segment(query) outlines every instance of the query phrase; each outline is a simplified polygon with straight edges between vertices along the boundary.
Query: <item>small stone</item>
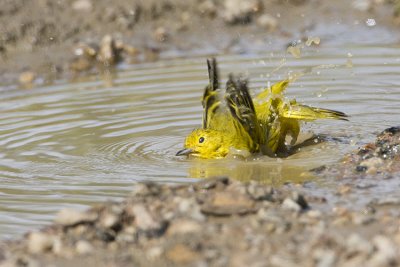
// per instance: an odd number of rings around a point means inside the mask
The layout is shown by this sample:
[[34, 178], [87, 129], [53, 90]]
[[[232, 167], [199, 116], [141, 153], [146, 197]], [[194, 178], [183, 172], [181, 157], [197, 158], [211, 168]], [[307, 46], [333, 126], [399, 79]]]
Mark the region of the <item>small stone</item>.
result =
[[260, 184], [253, 181], [247, 186], [247, 193], [255, 200], [272, 200], [273, 192], [273, 191], [272, 187], [269, 187], [261, 185]]
[[212, 0], [206, 0], [199, 4], [198, 9], [200, 12], [201, 13], [207, 15], [211, 17], [213, 17], [215, 16], [217, 12], [217, 8], [215, 4]]
[[91, 1], [89, 0], [77, 0], [72, 3], [72, 9], [76, 10], [77, 11], [83, 11], [88, 12], [92, 10], [93, 6]]
[[223, 192], [218, 192], [211, 194], [204, 204], [201, 207], [201, 211], [206, 214], [215, 215], [220, 215], [220, 216], [236, 214], [244, 214], [257, 211], [256, 210], [255, 202], [246, 195], [241, 193], [229, 191], [221, 191]]
[[333, 209], [333, 213], [337, 216], [343, 217], [344, 216], [348, 216], [349, 214], [349, 210], [347, 208], [339, 206], [335, 206]]
[[356, 165], [356, 171], [359, 172], [363, 172], [367, 171], [368, 168], [365, 166], [358, 165], [357, 167]]
[[155, 196], [160, 194], [161, 192], [161, 187], [158, 185], [154, 183], [140, 183], [135, 185], [132, 191], [132, 196], [138, 197]]
[[132, 212], [135, 218], [135, 222], [137, 227], [141, 230], [143, 231], [147, 231], [149, 235], [157, 235], [162, 233], [160, 232], [163, 232], [165, 224], [164, 224], [160, 221], [156, 220], [150, 213], [144, 205], [140, 204], [137, 204], [132, 207]]
[[76, 243], [75, 248], [77, 253], [81, 255], [86, 255], [92, 253], [94, 249], [93, 247], [88, 241], [84, 240], [80, 240]]
[[376, 157], [372, 157], [372, 158], [367, 159], [361, 162], [359, 165], [368, 168], [366, 169], [374, 168], [372, 167], [377, 168], [381, 166], [382, 166], [384, 161], [380, 158]]
[[70, 63], [69, 64], [69, 69], [75, 72], [81, 72], [90, 70], [93, 66], [93, 65], [90, 59], [82, 57], [77, 57], [73, 59], [72, 59]]
[[70, 226], [75, 225], [81, 223], [85, 223], [92, 222], [96, 220], [98, 216], [96, 213], [92, 212], [86, 212], [78, 211], [71, 209], [63, 209], [56, 215], [55, 222], [55, 223], [66, 226]]
[[163, 248], [158, 246], [157, 246], [149, 248], [146, 252], [146, 255], [149, 260], [154, 260], [161, 257], [161, 256], [163, 252]]
[[205, 179], [196, 184], [195, 187], [201, 190], [201, 189], [208, 190], [216, 188], [220, 188], [220, 189], [224, 188], [230, 184], [231, 182], [229, 178], [227, 177], [217, 177], [215, 178]]
[[257, 24], [261, 27], [269, 31], [275, 31], [278, 26], [278, 20], [274, 17], [268, 14], [263, 14], [265, 15], [261, 15], [257, 20]]
[[112, 37], [111, 35], [105, 35], [102, 40], [100, 46], [99, 53], [98, 51], [97, 60], [102, 63], [103, 63], [105, 67], [108, 67], [116, 64], [119, 60], [119, 55], [118, 51], [115, 46], [115, 41]]
[[352, 189], [352, 187], [348, 185], [340, 185], [337, 191], [338, 194], [343, 195], [350, 193]]
[[158, 27], [154, 32], [154, 39], [159, 42], [163, 42], [167, 41], [167, 40], [169, 36], [167, 29], [164, 27]]
[[384, 236], [378, 235], [373, 238], [372, 242], [376, 249], [377, 250], [373, 255], [369, 262], [369, 266], [395, 266], [399, 263], [396, 260], [398, 253], [395, 244], [388, 238]]
[[315, 259], [317, 263], [315, 266], [322, 267], [330, 267], [335, 265], [336, 255], [335, 251], [326, 249], [316, 249], [313, 254], [313, 258]]
[[158, 226], [157, 222], [155, 221], [144, 205], [137, 204], [132, 207], [132, 211], [135, 217], [135, 221], [137, 226], [142, 229], [149, 229], [154, 228]]
[[223, 16], [226, 23], [232, 24], [236, 24], [241, 23], [243, 24], [248, 23], [251, 21], [253, 14], [259, 12], [262, 8], [261, 2], [258, 0], [225, 0], [224, 5], [224, 9]]
[[290, 198], [285, 198], [282, 204], [282, 208], [288, 210], [299, 212], [302, 209], [300, 205], [292, 199]]
[[198, 259], [199, 259], [199, 254], [188, 247], [182, 244], [178, 244], [169, 249], [166, 253], [166, 257], [173, 262], [179, 264], [188, 264], [193, 262]]
[[353, 224], [358, 225], [366, 225], [371, 223], [375, 221], [375, 219], [371, 216], [358, 213], [353, 213], [352, 216], [352, 220]]
[[307, 215], [308, 217], [318, 219], [322, 217], [322, 215], [321, 211], [317, 210], [309, 210], [307, 213]]
[[181, 220], [174, 221], [169, 227], [167, 233], [167, 234], [171, 235], [180, 234], [194, 234], [200, 232], [202, 228], [200, 224], [197, 222], [189, 220], [185, 220], [181, 219]]
[[48, 234], [40, 232], [34, 232], [30, 234], [29, 233], [28, 242], [28, 251], [33, 254], [37, 254], [46, 252], [51, 250], [53, 246], [54, 242], [54, 238]]
[[310, 207], [309, 206], [303, 195], [302, 195], [297, 192], [293, 192], [292, 195], [292, 199], [301, 206], [302, 209], [306, 209]]
[[64, 249], [63, 242], [62, 244], [61, 238], [57, 237], [55, 238], [54, 239], [54, 240], [52, 248], [52, 252], [56, 255], [63, 255]]
[[30, 71], [24, 71], [26, 72], [22, 72], [19, 77], [19, 82], [24, 85], [28, 85], [33, 83], [36, 78], [36, 74], [34, 72]]
[[117, 216], [113, 214], [108, 213], [104, 215], [103, 215], [100, 220], [100, 225], [105, 228], [114, 228], [118, 223], [119, 225], [119, 220], [118, 216]]
[[357, 10], [365, 12], [371, 10], [373, 5], [371, 0], [356, 0], [352, 1], [352, 7]]
[[363, 253], [367, 255], [370, 255], [371, 252], [372, 254], [373, 248], [372, 244], [360, 236], [360, 235], [353, 233], [347, 238], [346, 243], [347, 251], [350, 253]]

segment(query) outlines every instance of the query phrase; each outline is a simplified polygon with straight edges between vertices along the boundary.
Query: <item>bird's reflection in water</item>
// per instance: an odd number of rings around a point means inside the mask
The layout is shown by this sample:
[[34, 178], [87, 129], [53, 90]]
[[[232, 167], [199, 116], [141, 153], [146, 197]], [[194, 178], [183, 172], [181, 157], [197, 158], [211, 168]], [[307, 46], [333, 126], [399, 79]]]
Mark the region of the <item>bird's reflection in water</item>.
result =
[[245, 158], [238, 156], [232, 156], [224, 159], [216, 160], [192, 159], [190, 167], [188, 171], [188, 176], [196, 178], [208, 178], [220, 176], [225, 176], [245, 182], [252, 181], [257, 181], [273, 185], [281, 185], [288, 182], [297, 183], [301, 183], [312, 180], [316, 177], [308, 170], [321, 166], [323, 163], [318, 152], [324, 149], [325, 137], [306, 134], [300, 143], [296, 144], [287, 156], [283, 158], [272, 158], [261, 155], [256, 155]]

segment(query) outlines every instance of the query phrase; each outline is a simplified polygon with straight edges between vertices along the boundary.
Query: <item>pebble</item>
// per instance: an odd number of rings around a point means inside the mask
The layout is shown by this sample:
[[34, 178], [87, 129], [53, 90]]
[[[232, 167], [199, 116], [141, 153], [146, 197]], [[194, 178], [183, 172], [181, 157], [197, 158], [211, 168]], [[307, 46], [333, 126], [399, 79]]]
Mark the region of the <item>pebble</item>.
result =
[[278, 20], [274, 17], [268, 14], [262, 14], [257, 20], [257, 24], [261, 27], [262, 27], [268, 31], [270, 31], [271, 32], [276, 30], [278, 26]]
[[372, 253], [373, 249], [373, 248], [372, 244], [360, 236], [360, 235], [356, 233], [352, 233], [346, 240], [345, 246], [350, 254], [357, 253], [362, 253], [368, 255]]
[[310, 207], [309, 206], [303, 195], [299, 194], [299, 193], [294, 191], [293, 193], [292, 191], [292, 199], [301, 206], [302, 209], [306, 209]]
[[201, 14], [203, 14], [207, 15], [214, 18], [217, 13], [217, 8], [214, 2], [215, 1], [210, 0], [206, 0], [199, 4], [198, 9], [199, 10]]
[[327, 249], [316, 249], [313, 254], [313, 257], [316, 261], [316, 265], [314, 266], [321, 267], [330, 267], [335, 265], [336, 255], [335, 251]]
[[147, 231], [151, 230], [158, 229], [161, 227], [159, 222], [155, 220], [144, 205], [140, 204], [135, 204], [131, 209], [134, 216], [137, 227], [143, 230]]
[[167, 234], [171, 235], [180, 234], [194, 234], [200, 232], [202, 228], [200, 224], [197, 222], [190, 220], [186, 220], [182, 219], [174, 222], [170, 225], [168, 229]]
[[220, 192], [217, 192], [209, 197], [206, 201], [201, 207], [201, 211], [206, 214], [213, 215], [224, 215], [241, 214], [245, 214], [250, 212], [254, 212], [257, 210], [254, 201], [245, 195], [236, 192], [228, 191], [224, 191]]
[[150, 260], [152, 261], [158, 258], [160, 258], [164, 251], [162, 247], [158, 246], [156, 246], [149, 248], [146, 252], [146, 257]]
[[337, 188], [337, 193], [341, 195], [344, 195], [350, 193], [352, 189], [352, 187], [348, 185], [340, 185], [338, 189]]
[[256, 183], [253, 181], [251, 181], [247, 188], [247, 193], [255, 200], [272, 200], [273, 194], [273, 188], [271, 187], [264, 186], [260, 186], [260, 184]]
[[307, 212], [307, 216], [314, 219], [318, 219], [322, 217], [322, 215], [321, 211], [317, 210], [308, 210]]
[[356, 225], [366, 225], [371, 223], [376, 220], [371, 216], [358, 213], [353, 213], [351, 219], [352, 219], [352, 223]]
[[290, 198], [285, 198], [282, 204], [282, 208], [288, 210], [299, 212], [302, 209], [300, 205], [292, 199]]
[[94, 251], [94, 247], [87, 241], [83, 240], [79, 240], [75, 245], [76, 251], [79, 255], [85, 255], [90, 254]]
[[364, 12], [371, 10], [373, 6], [371, 0], [353, 0], [351, 6], [355, 9]]
[[373, 255], [369, 262], [370, 267], [371, 266], [394, 266], [398, 264], [396, 260], [398, 253], [398, 252], [394, 243], [388, 238], [384, 236], [378, 235], [373, 238], [372, 242], [375, 247], [377, 250]]
[[383, 165], [383, 160], [381, 158], [375, 157], [373, 157], [362, 161], [359, 165], [360, 166], [366, 167], [368, 169], [373, 168], [377, 168]]
[[258, 0], [224, 0], [224, 6], [223, 17], [225, 21], [230, 24], [247, 23], [251, 21], [253, 14], [261, 10], [261, 2]]
[[65, 226], [74, 225], [81, 223], [93, 222], [94, 221], [99, 217], [96, 213], [79, 211], [66, 208], [68, 209], [63, 209], [57, 214], [55, 219], [55, 223], [58, 224]]
[[36, 74], [32, 71], [25, 71], [20, 74], [19, 79], [20, 84], [27, 85], [29, 85], [33, 83], [36, 78]]
[[153, 34], [155, 40], [159, 42], [164, 42], [168, 40], [169, 36], [169, 34], [166, 28], [161, 26], [156, 29]]
[[89, 0], [77, 0], [72, 3], [72, 9], [76, 10], [77, 11], [83, 11], [88, 12], [92, 10], [93, 6], [91, 1]]
[[50, 235], [45, 233], [39, 232], [33, 232], [29, 234], [28, 241], [28, 251], [33, 254], [37, 254], [46, 252], [51, 250], [54, 243], [54, 238]]
[[105, 35], [102, 39], [100, 44], [100, 48], [97, 56], [97, 60], [102, 63], [103, 63], [105, 67], [111, 66], [116, 64], [118, 60], [118, 52], [115, 45], [115, 41], [112, 37], [111, 35]]
[[166, 257], [173, 262], [179, 264], [183, 264], [185, 265], [193, 262], [199, 258], [199, 254], [191, 249], [189, 247], [182, 244], [177, 244], [167, 251], [166, 252]]
[[105, 228], [113, 228], [117, 225], [118, 225], [120, 221], [118, 216], [117, 216], [113, 214], [107, 213], [101, 217], [100, 220], [100, 225]]

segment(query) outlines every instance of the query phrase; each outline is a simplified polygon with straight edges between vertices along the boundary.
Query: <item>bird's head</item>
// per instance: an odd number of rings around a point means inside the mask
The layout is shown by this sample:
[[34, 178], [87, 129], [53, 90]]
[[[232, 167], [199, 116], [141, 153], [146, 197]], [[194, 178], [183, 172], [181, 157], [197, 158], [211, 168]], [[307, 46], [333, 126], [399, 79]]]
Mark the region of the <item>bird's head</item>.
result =
[[196, 157], [208, 159], [213, 158], [223, 158], [228, 154], [229, 150], [229, 143], [224, 137], [223, 133], [215, 130], [209, 129], [196, 129], [187, 136], [185, 140], [184, 149], [178, 151], [177, 156], [188, 155]]

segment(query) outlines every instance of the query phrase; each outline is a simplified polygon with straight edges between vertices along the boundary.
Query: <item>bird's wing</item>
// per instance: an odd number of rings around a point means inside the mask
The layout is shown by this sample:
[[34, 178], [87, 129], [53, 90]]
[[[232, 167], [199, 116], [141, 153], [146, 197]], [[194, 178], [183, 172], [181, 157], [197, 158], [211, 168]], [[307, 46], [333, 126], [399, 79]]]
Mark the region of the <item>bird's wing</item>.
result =
[[231, 73], [227, 82], [226, 87], [226, 99], [228, 107], [232, 116], [239, 124], [248, 134], [254, 142], [259, 143], [259, 126], [257, 120], [256, 114], [252, 99], [249, 93], [246, 80], [238, 79], [236, 81]]
[[207, 59], [209, 82], [204, 91], [202, 102], [203, 108], [203, 129], [209, 128], [212, 121], [212, 118], [220, 106], [220, 102], [218, 98], [218, 88], [219, 84], [218, 77], [218, 71], [215, 57], [211, 59]]
[[291, 104], [286, 106], [282, 112], [282, 116], [286, 118], [296, 119], [301, 120], [310, 121], [318, 119], [330, 119], [347, 120], [347, 116], [345, 113], [338, 111], [328, 109], [318, 108], [313, 107], [299, 104], [295, 103], [291, 103]]

